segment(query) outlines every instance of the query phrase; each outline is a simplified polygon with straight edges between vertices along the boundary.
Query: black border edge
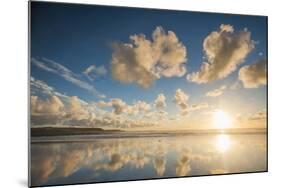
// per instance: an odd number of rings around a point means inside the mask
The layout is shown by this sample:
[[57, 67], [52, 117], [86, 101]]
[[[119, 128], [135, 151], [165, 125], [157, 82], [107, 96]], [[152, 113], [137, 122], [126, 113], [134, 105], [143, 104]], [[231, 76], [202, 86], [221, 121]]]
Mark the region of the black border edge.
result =
[[268, 56], [268, 16], [266, 16], [266, 28], [267, 26], [266, 31], [266, 66], [267, 64], [266, 68], [267, 72], [266, 73], [266, 158], [267, 156], [266, 164], [267, 162], [266, 167], [266, 172], [268, 172], [269, 161], [268, 158], [268, 144], [269, 146], [268, 141], [269, 134], [268, 123], [268, 108], [269, 110], [268, 103], [268, 87], [269, 89], [268, 84], [268, 69], [269, 71], [268, 64], [269, 66], [268, 59], [269, 59]]
[[28, 83], [28, 88], [27, 105], [28, 113], [27, 111], [28, 117], [27, 116], [28, 130], [28, 151], [28, 158], [27, 156], [28, 162], [28, 170], [27, 185], [28, 187], [32, 187], [31, 182], [31, 125], [30, 127], [31, 119], [31, 112], [30, 105], [31, 89], [30, 85], [31, 71], [31, 65], [30, 61], [31, 57], [31, 2], [33, 1], [28, 0], [28, 21], [27, 19], [28, 25], [28, 33], [27, 40], [28, 50], [27, 48], [28, 54], [27, 60], [28, 62], [28, 79], [27, 77]]

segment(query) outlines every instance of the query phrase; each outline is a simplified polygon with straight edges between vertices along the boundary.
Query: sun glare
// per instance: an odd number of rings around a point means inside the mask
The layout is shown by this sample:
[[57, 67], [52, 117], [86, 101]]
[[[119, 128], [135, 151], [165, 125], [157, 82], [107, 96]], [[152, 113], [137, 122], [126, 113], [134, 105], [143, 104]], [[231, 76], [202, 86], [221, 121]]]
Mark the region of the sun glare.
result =
[[217, 128], [222, 129], [229, 128], [231, 126], [232, 120], [231, 116], [227, 113], [221, 110], [216, 110], [218, 111], [215, 111], [213, 116], [214, 120], [214, 124]]

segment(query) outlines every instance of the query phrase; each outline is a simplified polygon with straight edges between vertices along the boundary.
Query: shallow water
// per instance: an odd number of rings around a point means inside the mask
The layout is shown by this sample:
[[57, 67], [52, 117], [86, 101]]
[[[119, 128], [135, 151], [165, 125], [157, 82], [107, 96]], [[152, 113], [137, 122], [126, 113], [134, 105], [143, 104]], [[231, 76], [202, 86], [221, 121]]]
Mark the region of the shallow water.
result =
[[71, 138], [71, 140], [65, 138], [61, 139], [57, 138], [51, 142], [41, 142], [37, 140], [31, 144], [31, 186], [68, 184], [113, 181], [159, 178], [170, 177], [233, 173], [267, 171], [267, 161], [266, 134], [200, 134], [198, 135], [172, 136], [127, 138], [97, 138], [89, 136], [85, 139], [81, 139], [78, 135], [76, 139]]

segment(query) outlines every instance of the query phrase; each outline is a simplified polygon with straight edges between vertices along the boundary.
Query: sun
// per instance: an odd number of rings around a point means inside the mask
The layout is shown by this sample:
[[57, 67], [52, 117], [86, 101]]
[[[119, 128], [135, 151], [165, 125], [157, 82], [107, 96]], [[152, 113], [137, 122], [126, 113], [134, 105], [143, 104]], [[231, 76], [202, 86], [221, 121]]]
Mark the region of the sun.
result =
[[216, 110], [213, 115], [214, 123], [215, 127], [217, 127], [219, 129], [225, 129], [230, 127], [232, 123], [232, 119], [230, 115], [222, 110]]

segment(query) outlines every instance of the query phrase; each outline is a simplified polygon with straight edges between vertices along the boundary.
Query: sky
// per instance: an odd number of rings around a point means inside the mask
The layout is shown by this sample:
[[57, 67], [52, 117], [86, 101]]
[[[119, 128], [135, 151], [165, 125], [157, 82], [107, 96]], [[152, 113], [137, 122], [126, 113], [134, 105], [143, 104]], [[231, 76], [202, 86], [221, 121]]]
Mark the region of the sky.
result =
[[[89, 5], [31, 2], [31, 77], [30, 81], [31, 89], [31, 125], [36, 126], [87, 126], [107, 128], [140, 129], [153, 129], [240, 128], [265, 127], [267, 100], [267, 17], [253, 16], [147, 9]], [[229, 124], [221, 126], [215, 124]]]

